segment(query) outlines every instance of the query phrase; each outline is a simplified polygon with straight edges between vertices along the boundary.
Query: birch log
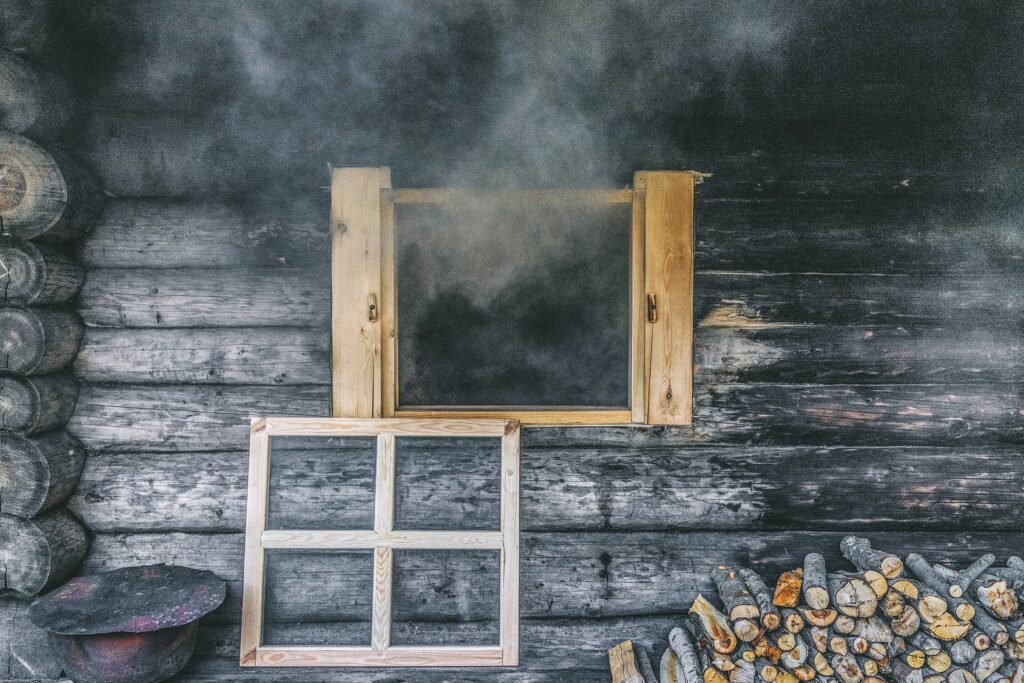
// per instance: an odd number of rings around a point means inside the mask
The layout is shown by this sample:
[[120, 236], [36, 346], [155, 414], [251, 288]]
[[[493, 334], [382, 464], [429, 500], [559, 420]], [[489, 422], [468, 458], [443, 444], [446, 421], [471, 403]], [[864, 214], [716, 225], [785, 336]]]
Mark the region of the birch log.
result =
[[86, 456], [86, 450], [78, 440], [64, 430], [56, 430], [32, 437], [26, 437], [10, 432], [0, 432], [0, 513], [30, 518], [50, 509], [67, 499], [74, 491], [82, 471]]
[[758, 574], [751, 569], [745, 568], [739, 571], [740, 576], [757, 605], [761, 615], [761, 624], [765, 629], [774, 630], [781, 625], [781, 617], [779, 611], [772, 602], [772, 596], [767, 586]]
[[0, 306], [0, 370], [26, 375], [46, 374], [60, 370], [74, 360], [83, 336], [83, 325], [75, 314], [67, 310]]
[[95, 182], [79, 163], [67, 155], [48, 152], [25, 137], [6, 131], [0, 131], [0, 218], [3, 222], [3, 233], [25, 239], [40, 238], [46, 241], [60, 241], [78, 239], [89, 229], [98, 213], [100, 196]]
[[826, 584], [826, 570], [824, 558], [820, 553], [810, 553], [805, 556], [803, 571], [803, 593], [805, 601], [812, 610], [823, 610], [829, 607], [829, 594]]
[[840, 542], [840, 550], [847, 559], [862, 571], [877, 571], [890, 580], [899, 576], [903, 571], [903, 562], [896, 556], [892, 554], [873, 549], [868, 539], [854, 536], [847, 536]]
[[84, 269], [71, 258], [56, 248], [48, 245], [37, 245], [22, 239], [0, 236], [0, 302], [39, 305], [64, 303], [72, 299], [79, 291], [84, 281]]
[[974, 581], [994, 563], [995, 559], [994, 555], [988, 553], [977, 559], [969, 566], [959, 572], [959, 577], [950, 586], [949, 591], [951, 596], [958, 597], [962, 596]]
[[69, 576], [85, 556], [89, 543], [87, 532], [78, 520], [65, 510], [57, 509], [30, 520], [8, 515], [0, 515], [0, 571], [1, 584], [5, 587], [3, 593], [12, 593], [20, 597], [30, 597], [57, 585]]
[[736, 572], [728, 567], [720, 566], [711, 571], [711, 576], [716, 586], [735, 634], [744, 642], [753, 642], [761, 632], [759, 622], [760, 614], [755, 601]]
[[696, 652], [694, 643], [688, 631], [680, 627], [675, 627], [669, 634], [669, 645], [675, 653], [681, 666], [686, 683], [699, 683], [703, 680], [702, 669]]
[[23, 377], [11, 375], [0, 376], [0, 428], [24, 434], [34, 434], [63, 426], [70, 418], [74, 410], [77, 398], [78, 388], [75, 379], [65, 372], [35, 377]]

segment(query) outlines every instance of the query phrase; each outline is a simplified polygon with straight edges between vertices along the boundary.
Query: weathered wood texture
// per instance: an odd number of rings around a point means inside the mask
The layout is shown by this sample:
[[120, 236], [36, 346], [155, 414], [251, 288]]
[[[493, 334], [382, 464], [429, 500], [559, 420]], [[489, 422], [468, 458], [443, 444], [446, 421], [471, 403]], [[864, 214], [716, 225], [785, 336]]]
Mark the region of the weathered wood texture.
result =
[[[963, 528], [1012, 531], [1024, 524], [1024, 494], [1019, 487], [1020, 457], [1015, 448], [709, 446], [697, 448], [609, 445], [599, 449], [532, 446], [524, 440], [521, 495], [523, 529], [531, 531], [565, 530], [794, 529], [847, 530], [854, 518], [858, 525], [884, 529], [910, 525], [918, 529]], [[92, 528], [102, 532], [155, 530], [239, 532], [244, 528], [246, 451], [237, 450], [167, 455], [134, 452], [97, 454], [90, 458], [70, 507]], [[373, 460], [354, 448], [349, 451], [326, 450], [289, 454], [274, 480], [283, 492], [280, 524], [286, 528], [322, 528], [324, 508], [347, 515], [353, 525], [372, 519]], [[446, 449], [436, 458], [422, 454], [403, 468], [398, 479], [399, 494], [411, 515], [428, 515], [438, 528], [459, 528], [469, 509], [483, 509], [486, 519], [496, 520], [493, 466], [475, 450]]]
[[37, 244], [16, 238], [0, 237], [0, 288], [3, 302], [38, 305], [64, 303], [72, 299], [78, 292], [84, 280], [84, 268], [65, 253], [51, 246]]
[[0, 680], [54, 680], [60, 676], [62, 668], [49, 644], [47, 633], [33, 624], [26, 615], [28, 603], [7, 598], [0, 598]]
[[0, 376], [0, 428], [26, 434], [33, 434], [64, 426], [70, 419], [75, 408], [78, 391], [77, 381], [67, 373], [56, 373], [47, 375], [24, 377], [13, 375]]
[[4, 514], [0, 515], [0, 536], [4, 542], [0, 546], [0, 597], [11, 596], [26, 599], [58, 586], [69, 577], [82, 561], [89, 547], [89, 534], [80, 522], [64, 509], [55, 509], [30, 520]]
[[74, 313], [68, 310], [18, 307], [0, 305], [0, 369], [25, 375], [35, 375], [51, 373], [62, 369], [74, 359], [83, 335], [83, 325]]
[[71, 114], [71, 99], [67, 86], [54, 75], [35, 68], [23, 59], [7, 49], [0, 49], [0, 128], [37, 138], [52, 138], [67, 122]]
[[81, 443], [66, 431], [55, 430], [30, 438], [8, 432], [0, 432], [0, 513], [30, 518], [66, 500], [74, 491], [85, 463], [86, 453]]

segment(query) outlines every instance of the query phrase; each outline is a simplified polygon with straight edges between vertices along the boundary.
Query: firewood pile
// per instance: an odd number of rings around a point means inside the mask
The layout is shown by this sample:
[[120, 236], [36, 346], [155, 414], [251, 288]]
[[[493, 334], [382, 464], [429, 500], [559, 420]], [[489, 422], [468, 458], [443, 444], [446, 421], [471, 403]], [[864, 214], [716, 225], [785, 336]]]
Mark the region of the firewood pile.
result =
[[832, 683], [1024, 683], [1024, 617], [1017, 597], [1024, 591], [1024, 559], [1010, 556], [1005, 567], [994, 567], [995, 556], [986, 554], [959, 572], [933, 563], [913, 552], [902, 561], [897, 555], [873, 548], [868, 539], [848, 535], [839, 546], [856, 571], [828, 571], [820, 553], [807, 554], [802, 566], [781, 574], [773, 592], [754, 570], [721, 566], [711, 572], [722, 608], [698, 594], [689, 612], [689, 619], [669, 633], [669, 647], [660, 661], [660, 677], [656, 675], [647, 652], [627, 641], [609, 651], [613, 683], [794, 683], [816, 681]]

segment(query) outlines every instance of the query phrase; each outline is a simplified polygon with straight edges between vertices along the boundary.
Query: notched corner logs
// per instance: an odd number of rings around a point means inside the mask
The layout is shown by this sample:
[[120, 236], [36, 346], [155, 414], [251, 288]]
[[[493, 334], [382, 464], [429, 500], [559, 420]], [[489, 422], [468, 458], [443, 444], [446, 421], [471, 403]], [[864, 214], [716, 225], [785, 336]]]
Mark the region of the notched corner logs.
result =
[[913, 552], [904, 558], [872, 547], [868, 539], [848, 535], [839, 548], [855, 569], [851, 571], [828, 571], [822, 554], [809, 553], [800, 566], [781, 574], [772, 592], [761, 576], [749, 568], [717, 567], [710, 572], [722, 605], [721, 610], [703, 595], [698, 595], [689, 612], [689, 618], [669, 633], [669, 646], [661, 660], [660, 682], [646, 660], [635, 667], [619, 667], [630, 672], [629, 678], [613, 673], [612, 682], [651, 683], [875, 683], [1024, 683], [1024, 618], [1019, 597], [1024, 593], [1024, 559], [1009, 557], [1005, 567], [996, 567], [993, 555], [985, 555], [959, 571], [930, 562]]

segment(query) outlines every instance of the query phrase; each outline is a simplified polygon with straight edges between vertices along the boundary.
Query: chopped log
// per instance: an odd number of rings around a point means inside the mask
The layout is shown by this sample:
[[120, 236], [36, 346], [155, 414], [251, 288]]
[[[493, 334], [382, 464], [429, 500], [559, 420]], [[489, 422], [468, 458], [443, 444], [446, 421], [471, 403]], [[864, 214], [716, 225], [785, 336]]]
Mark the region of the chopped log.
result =
[[846, 638], [838, 635], [831, 634], [828, 643], [828, 651], [838, 654], [847, 654], [849, 651], [849, 644]]
[[795, 634], [786, 632], [776, 634], [776, 644], [779, 649], [784, 652], [792, 649], [796, 646], [798, 638]]
[[926, 655], [931, 655], [941, 651], [943, 648], [942, 644], [939, 640], [924, 633], [919, 633], [909, 638], [909, 644], [921, 651]]
[[612, 683], [645, 683], [644, 679], [638, 671], [632, 642], [627, 640], [608, 650], [608, 656]]
[[37, 138], [51, 138], [65, 126], [70, 117], [72, 99], [65, 84], [51, 73], [37, 69], [7, 49], [0, 49], [0, 128]]
[[873, 616], [877, 609], [877, 595], [868, 583], [857, 577], [847, 578], [839, 576], [833, 576], [828, 579], [828, 588], [834, 605], [845, 615], [858, 618], [865, 618]]
[[857, 619], [855, 623], [855, 627], [852, 633], [874, 643], [888, 643], [893, 640], [894, 634], [891, 628], [880, 618], [874, 616], [864, 619]]
[[867, 655], [873, 659], [880, 662], [887, 659], [889, 656], [889, 648], [888, 644], [881, 642], [873, 642], [869, 644]]
[[0, 594], [10, 593], [22, 598], [27, 598], [57, 585], [70, 576], [85, 556], [89, 545], [88, 534], [80, 522], [64, 509], [55, 509], [31, 520], [4, 514], [0, 516], [0, 537], [5, 540], [0, 546], [0, 583], [4, 588]]
[[773, 604], [780, 607], [794, 608], [798, 606], [800, 596], [802, 592], [803, 568], [798, 568], [794, 570], [785, 572], [779, 577], [773, 597]]
[[1024, 663], [1020, 663], [1012, 661], [1006, 661], [999, 671], [1005, 675], [1011, 683], [1024, 683]]
[[829, 664], [828, 660], [822, 652], [818, 651], [812, 657], [814, 669], [823, 676], [831, 676], [835, 674], [833, 667]]
[[754, 663], [741, 660], [736, 663], [736, 667], [729, 673], [729, 683], [756, 683], [756, 675]]
[[916, 600], [918, 598], [919, 594], [917, 587], [913, 582], [907, 579], [898, 579], [890, 583], [892, 589], [912, 600]]
[[848, 616], [844, 614], [840, 614], [835, 620], [832, 625], [832, 627], [836, 632], [847, 635], [853, 633], [856, 629], [856, 620], [852, 617]]
[[690, 633], [685, 628], [676, 627], [669, 632], [669, 645], [676, 655], [682, 670], [686, 683], [701, 683], [703, 679], [703, 669], [700, 664]]
[[71, 417], [75, 407], [79, 388], [73, 377], [65, 373], [58, 373], [36, 377], [0, 376], [0, 428], [25, 434], [33, 434], [63, 426]]
[[879, 607], [883, 613], [888, 617], [892, 618], [899, 617], [907, 607], [906, 600], [902, 594], [895, 590], [887, 591], [885, 596], [879, 601]]
[[953, 663], [950, 655], [944, 650], [940, 651], [927, 657], [926, 663], [929, 668], [939, 673], [943, 673], [951, 668]]
[[660, 664], [660, 683], [687, 683], [679, 678], [679, 670], [678, 659], [673, 650], [669, 647], [663, 654]]
[[48, 152], [33, 142], [15, 133], [0, 131], [0, 200], [0, 215], [5, 233], [23, 239], [40, 238], [50, 242], [78, 239], [90, 228], [98, 211], [100, 196], [94, 181], [78, 162], [66, 155]]
[[960, 665], [970, 664], [979, 653], [967, 639], [960, 639], [952, 643], [949, 647], [949, 653], [953, 663]]
[[74, 491], [82, 471], [86, 456], [86, 450], [78, 440], [64, 430], [56, 430], [32, 437], [27, 437], [9, 432], [0, 432], [0, 513], [30, 518], [50, 509], [66, 500]]
[[812, 647], [819, 652], [823, 653], [828, 651], [829, 629], [824, 627], [813, 627], [805, 632]]
[[830, 608], [824, 609], [812, 609], [805, 607], [799, 609], [806, 621], [815, 626], [829, 626], [836, 620], [839, 613], [835, 610]]
[[997, 648], [992, 648], [978, 654], [971, 666], [971, 670], [979, 681], [983, 681], [1000, 668], [1005, 663], [1006, 659], [1003, 651]]
[[919, 631], [921, 624], [921, 619], [919, 614], [915, 608], [909, 605], [897, 616], [891, 617], [890, 624], [892, 629], [895, 634], [906, 638], [911, 636]]
[[970, 629], [971, 622], [957, 620], [951, 613], [945, 612], [937, 617], [927, 624], [927, 630], [931, 635], [940, 640], [948, 642], [954, 641], [964, 636]]
[[869, 640], [860, 636], [852, 636], [847, 638], [848, 651], [853, 652], [855, 654], [866, 654], [870, 646]]
[[803, 569], [803, 583], [802, 587], [804, 599], [808, 606], [814, 610], [823, 610], [829, 607], [829, 594], [826, 584], [826, 570], [824, 558], [820, 553], [808, 553], [805, 557]]
[[1018, 556], [1012, 555], [1007, 558], [1007, 565], [1008, 567], [1022, 571], [1024, 571], [1024, 559]]
[[916, 649], [907, 652], [902, 656], [902, 660], [909, 666], [916, 669], [922, 668], [926, 664], [927, 654], [922, 650]]
[[791, 649], [782, 653], [780, 661], [785, 667], [794, 672], [796, 668], [804, 664], [807, 660], [809, 654], [809, 650], [803, 639], [797, 639], [795, 646]]
[[950, 585], [950, 595], [957, 597], [962, 596], [968, 589], [972, 583], [994, 563], [996, 557], [992, 554], [988, 553], [977, 559], [969, 566], [959, 572], [959, 578]]
[[782, 618], [782, 625], [789, 633], [798, 633], [804, 629], [805, 625], [805, 621], [798, 611], [791, 608], [785, 608], [781, 610]]
[[800, 681], [807, 682], [813, 680], [817, 673], [815, 668], [808, 664], [804, 664], [797, 667], [792, 670], [793, 675]]
[[[740, 576], [757, 605], [760, 614], [761, 624], [765, 629], [772, 630], [779, 628], [781, 621], [781, 616], [779, 611], [773, 603], [773, 598], [767, 586], [758, 574], [750, 569], [744, 568], [739, 571]], [[793, 614], [800, 617], [794, 612]]]
[[1019, 604], [1016, 593], [1013, 589], [1009, 587], [1005, 580], [994, 578], [980, 583], [975, 589], [978, 602], [994, 617], [1004, 619], [1010, 619], [1018, 615], [1019, 609]]
[[973, 673], [962, 668], [953, 668], [947, 675], [945, 679], [946, 683], [978, 683], [978, 679], [973, 674]]
[[659, 683], [651, 663], [650, 658], [645, 647], [634, 645], [634, 653], [636, 660], [638, 670], [645, 683]]
[[923, 675], [920, 668], [915, 668], [909, 665], [906, 661], [900, 659], [893, 662], [893, 676], [898, 683], [923, 683]]
[[713, 649], [717, 652], [723, 654], [729, 654], [735, 651], [738, 645], [738, 639], [731, 629], [725, 617], [699, 593], [691, 606], [689, 613], [696, 616], [699, 620], [700, 628], [704, 635], [708, 637]]
[[728, 677], [717, 667], [709, 665], [703, 670], [703, 683], [728, 683]]
[[55, 309], [26, 308], [18, 306], [0, 306], [0, 369], [25, 375], [46, 374], [62, 369], [74, 359], [83, 335], [83, 325], [76, 315], [70, 311]]
[[835, 671], [837, 677], [844, 683], [859, 683], [864, 679], [864, 674], [855, 657], [849, 654], [837, 654], [832, 658], [830, 663]]
[[762, 635], [753, 645], [754, 651], [756, 656], [768, 659], [773, 664], [777, 664], [781, 658], [782, 650], [766, 635]]
[[750, 594], [743, 582], [735, 571], [728, 567], [721, 566], [712, 570], [711, 576], [718, 590], [719, 596], [723, 603], [733, 631], [740, 640], [749, 643], [754, 641], [760, 635], [761, 629], [759, 624], [760, 614], [754, 599]]
[[84, 268], [54, 246], [36, 245], [25, 240], [8, 236], [0, 236], [0, 302], [39, 305], [64, 303], [72, 299], [78, 292], [84, 280]]
[[873, 549], [868, 539], [854, 536], [847, 536], [840, 542], [840, 549], [843, 555], [855, 566], [862, 571], [872, 571], [879, 572], [888, 579], [895, 579], [903, 573], [903, 562], [896, 555]]
[[758, 680], [773, 683], [778, 678], [779, 672], [772, 662], [762, 657], [758, 657], [754, 662], [756, 675], [758, 676]]
[[966, 636], [966, 638], [976, 650], [983, 651], [989, 649], [992, 645], [992, 639], [986, 634], [976, 627], [972, 627]]

